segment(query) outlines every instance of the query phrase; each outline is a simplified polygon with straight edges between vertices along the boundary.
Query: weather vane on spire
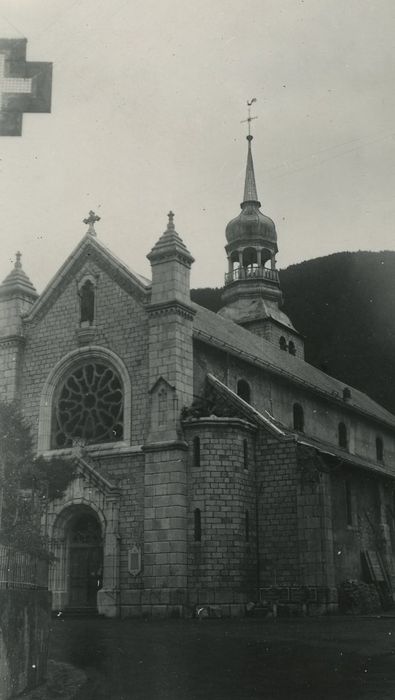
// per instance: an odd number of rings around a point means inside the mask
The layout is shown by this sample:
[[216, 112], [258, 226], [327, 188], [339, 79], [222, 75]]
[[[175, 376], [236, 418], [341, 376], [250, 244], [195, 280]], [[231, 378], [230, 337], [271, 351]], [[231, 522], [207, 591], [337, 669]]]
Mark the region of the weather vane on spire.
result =
[[253, 138], [251, 134], [251, 121], [258, 118], [257, 116], [251, 116], [251, 106], [258, 100], [255, 98], [250, 99], [252, 100], [247, 100], [248, 115], [247, 119], [242, 121], [241, 123], [248, 123], [248, 134], [247, 138], [249, 141]]

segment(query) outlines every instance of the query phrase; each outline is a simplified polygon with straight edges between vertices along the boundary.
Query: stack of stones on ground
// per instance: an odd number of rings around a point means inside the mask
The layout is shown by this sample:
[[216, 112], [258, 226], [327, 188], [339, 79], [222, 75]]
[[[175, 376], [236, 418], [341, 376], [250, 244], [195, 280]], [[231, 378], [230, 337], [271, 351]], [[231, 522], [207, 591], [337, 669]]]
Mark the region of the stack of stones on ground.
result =
[[395, 417], [366, 396], [304, 362], [303, 339], [282, 310], [282, 297], [276, 265], [277, 235], [273, 221], [262, 213], [256, 189], [250, 136], [242, 211], [226, 227], [226, 254], [228, 262], [221, 310], [217, 315], [191, 302], [189, 278], [193, 257], [176, 230], [171, 211], [166, 229], [148, 255], [152, 270], [151, 281], [131, 271], [98, 240], [93, 212], [87, 219], [88, 231], [40, 296], [24, 271], [18, 254], [14, 268], [0, 287], [0, 398], [18, 401], [31, 428], [37, 454], [63, 456], [77, 464], [77, 475], [62, 498], [49, 503], [43, 522], [55, 559], [50, 573], [54, 609], [91, 609], [108, 616], [182, 616], [204, 606], [227, 615], [244, 614], [247, 604], [262, 602], [320, 612], [337, 609], [337, 588], [345, 579], [372, 581], [390, 597], [395, 578], [394, 555]]

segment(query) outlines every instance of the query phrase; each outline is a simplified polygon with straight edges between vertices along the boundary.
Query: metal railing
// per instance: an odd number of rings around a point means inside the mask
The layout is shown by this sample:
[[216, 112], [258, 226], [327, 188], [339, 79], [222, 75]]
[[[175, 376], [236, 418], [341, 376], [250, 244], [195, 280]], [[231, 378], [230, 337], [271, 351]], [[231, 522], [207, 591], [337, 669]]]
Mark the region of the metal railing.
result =
[[0, 544], [0, 589], [42, 589], [44, 590], [48, 588], [48, 572], [49, 566], [47, 560], [35, 554], [17, 550], [7, 545]]
[[279, 275], [277, 270], [273, 270], [262, 266], [257, 267], [241, 267], [237, 268], [232, 271], [225, 274], [225, 284], [229, 284], [235, 281], [249, 279], [264, 279], [270, 282], [279, 283]]

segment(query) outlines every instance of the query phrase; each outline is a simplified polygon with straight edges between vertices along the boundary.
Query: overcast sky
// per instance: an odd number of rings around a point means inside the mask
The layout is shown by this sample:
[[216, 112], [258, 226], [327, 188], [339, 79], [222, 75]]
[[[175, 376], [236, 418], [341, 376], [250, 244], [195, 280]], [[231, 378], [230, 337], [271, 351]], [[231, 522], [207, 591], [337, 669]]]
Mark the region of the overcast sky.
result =
[[0, 0], [0, 36], [28, 38], [28, 60], [54, 62], [52, 114], [29, 114], [24, 117], [22, 137], [0, 137], [1, 248], [0, 277], [4, 278], [11, 268], [17, 248], [22, 251], [24, 268], [40, 292], [85, 233], [82, 220], [92, 208], [103, 218], [97, 226], [99, 239], [138, 273], [151, 275], [146, 255], [165, 228], [168, 209], [174, 209], [177, 230], [195, 257], [192, 286], [221, 286], [226, 266], [224, 248], [226, 223], [240, 212], [246, 156], [245, 102], [248, 98], [257, 97], [253, 147], [257, 185], [263, 211], [274, 219], [278, 230], [279, 266], [343, 250], [394, 249], [395, 189], [395, 3], [391, 0], [78, 0]]

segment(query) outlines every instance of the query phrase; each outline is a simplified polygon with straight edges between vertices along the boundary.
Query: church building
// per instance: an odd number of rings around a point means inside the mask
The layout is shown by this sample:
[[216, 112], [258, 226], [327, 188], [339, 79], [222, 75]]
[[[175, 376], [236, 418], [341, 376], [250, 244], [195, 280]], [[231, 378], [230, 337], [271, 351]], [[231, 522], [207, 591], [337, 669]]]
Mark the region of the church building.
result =
[[349, 579], [372, 581], [389, 597], [395, 584], [395, 417], [364, 394], [305, 362], [303, 338], [282, 309], [282, 295], [276, 263], [277, 235], [274, 222], [263, 213], [258, 199], [249, 134], [244, 195], [240, 213], [226, 227], [227, 268], [221, 310], [216, 314], [190, 300], [190, 269], [194, 259], [176, 229], [172, 211], [165, 230], [147, 256], [153, 269], [151, 281], [132, 271], [100, 242], [95, 229], [98, 218], [90, 212], [87, 232], [40, 296], [23, 269], [19, 252], [13, 269], [0, 286], [0, 399], [17, 400], [31, 429], [37, 454], [74, 460], [76, 476], [61, 499], [50, 502], [43, 522], [55, 560], [50, 569], [54, 610], [96, 610], [105, 616], [189, 616], [197, 606], [212, 606], [226, 615], [243, 615], [249, 603], [268, 602], [313, 613], [337, 610], [339, 584]]

